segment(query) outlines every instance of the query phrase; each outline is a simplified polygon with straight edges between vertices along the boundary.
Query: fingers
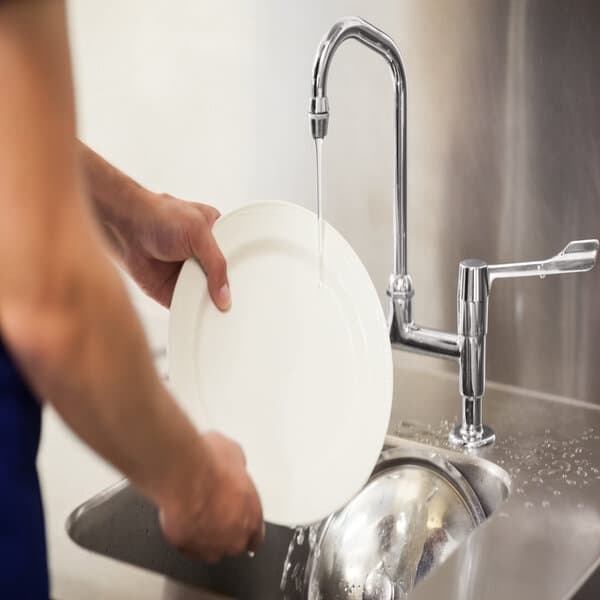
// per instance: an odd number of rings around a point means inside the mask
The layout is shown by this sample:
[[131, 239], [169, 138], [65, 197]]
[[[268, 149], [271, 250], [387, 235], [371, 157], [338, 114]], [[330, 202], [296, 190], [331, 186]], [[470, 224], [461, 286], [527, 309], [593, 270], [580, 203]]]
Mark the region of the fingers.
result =
[[229, 309], [231, 305], [231, 295], [227, 275], [227, 268], [225, 259], [219, 248], [217, 243], [212, 234], [209, 227], [209, 222], [206, 217], [197, 226], [193, 228], [190, 242], [193, 253], [200, 263], [206, 274], [209, 292], [212, 299], [215, 304], [220, 310], [224, 311]]
[[255, 515], [252, 521], [250, 521], [251, 525], [240, 535], [233, 541], [229, 545], [226, 552], [227, 556], [237, 556], [245, 552], [256, 552], [260, 547], [264, 541], [265, 533], [265, 525], [262, 516], [260, 505], [257, 501], [258, 510], [255, 509]]
[[223, 552], [218, 550], [214, 550], [205, 550], [198, 553], [189, 553], [189, 556], [193, 558], [198, 558], [209, 564], [215, 564], [222, 560], [224, 556]]
[[[265, 526], [262, 520], [262, 513], [253, 528], [238, 531], [238, 534], [227, 542], [220, 536], [217, 538], [222, 542], [226, 542], [222, 545], [206, 545], [207, 540], [200, 541], [205, 536], [192, 537], [188, 537], [184, 540], [170, 540], [180, 552], [191, 558], [198, 559], [211, 564], [219, 562], [226, 556], [234, 557], [242, 554], [245, 552], [256, 552], [260, 547], [264, 541], [265, 533]], [[161, 518], [161, 526], [163, 526]]]
[[263, 542], [265, 537], [265, 525], [263, 516], [262, 507], [258, 493], [253, 482], [249, 479], [250, 490], [249, 511], [251, 516], [249, 534], [246, 543], [246, 550], [254, 552], [258, 549]]
[[191, 485], [187, 496], [185, 491], [177, 494], [175, 503], [160, 510], [160, 524], [166, 538], [182, 552], [208, 562], [217, 562], [225, 556], [234, 556], [249, 551], [256, 551], [264, 540], [265, 528], [260, 498], [245, 466], [246, 459], [240, 446], [219, 433], [210, 432], [203, 434], [202, 460], [211, 467], [204, 471], [201, 485], [197, 488]]
[[265, 538], [265, 526], [261, 513], [260, 523], [259, 527], [252, 533], [248, 541], [247, 550], [252, 552], [256, 552], [263, 543]]

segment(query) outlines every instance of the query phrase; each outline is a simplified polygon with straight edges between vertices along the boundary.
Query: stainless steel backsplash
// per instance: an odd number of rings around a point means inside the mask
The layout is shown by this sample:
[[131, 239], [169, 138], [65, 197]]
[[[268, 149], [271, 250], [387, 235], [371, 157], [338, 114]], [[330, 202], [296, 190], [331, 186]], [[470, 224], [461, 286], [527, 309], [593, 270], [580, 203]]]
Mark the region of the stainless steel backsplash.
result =
[[[427, 210], [427, 198], [413, 195], [411, 207], [414, 220], [432, 218], [440, 224], [431, 248], [440, 281], [428, 280], [422, 292], [437, 298], [443, 307], [440, 324], [446, 328], [454, 323], [452, 303], [456, 261], [462, 256], [482, 257], [491, 262], [541, 258], [555, 253], [570, 239], [600, 236], [600, 3], [592, 1], [553, 2], [516, 0], [512, 2], [447, 3], [450, 22], [462, 23], [464, 32], [442, 48], [434, 39], [444, 40], [444, 25], [432, 36], [422, 36], [428, 45], [436, 45], [444, 68], [427, 80], [427, 92], [440, 108], [435, 128], [427, 127], [426, 139], [436, 138], [437, 154], [421, 157], [429, 163], [418, 170], [423, 178], [427, 172], [438, 173], [440, 197], [435, 212]], [[600, 401], [600, 372], [595, 342], [600, 331], [600, 271], [581, 276], [497, 282], [491, 298], [488, 373], [489, 379], [595, 402]], [[428, 256], [427, 242], [416, 229], [412, 238], [413, 255]], [[419, 273], [428, 264], [422, 260], [414, 263]], [[427, 8], [435, 13], [434, 1]]]
[[[421, 324], [456, 330], [456, 268], [463, 257], [480, 257], [491, 263], [545, 258], [559, 251], [569, 240], [600, 236], [600, 3], [592, 1], [492, 0], [456, 1], [418, 0], [386, 3], [344, 3], [317, 16], [325, 31], [335, 17], [355, 10], [392, 35], [403, 53], [408, 80], [409, 268], [416, 285], [415, 318]], [[350, 41], [332, 66], [329, 93], [331, 108], [330, 135], [325, 139], [326, 215], [351, 240], [383, 294], [391, 262], [392, 90], [385, 64]], [[490, 303], [488, 379], [555, 394], [600, 402], [600, 368], [595, 343], [600, 330], [600, 269], [586, 275], [506, 281], [495, 284]], [[442, 362], [432, 361], [434, 368], [452, 368]], [[397, 355], [398, 360], [425, 361]]]

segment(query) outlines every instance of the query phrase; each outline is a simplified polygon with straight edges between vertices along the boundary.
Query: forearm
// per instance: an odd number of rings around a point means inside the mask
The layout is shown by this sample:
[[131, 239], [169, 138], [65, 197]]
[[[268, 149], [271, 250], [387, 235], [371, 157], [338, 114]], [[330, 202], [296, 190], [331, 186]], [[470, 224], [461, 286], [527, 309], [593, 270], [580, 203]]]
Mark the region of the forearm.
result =
[[124, 236], [134, 228], [137, 216], [146, 209], [145, 205], [151, 196], [148, 191], [131, 178], [112, 165], [82, 142], [78, 142], [78, 150], [80, 166], [88, 196], [92, 201], [97, 217], [114, 249], [122, 256], [125, 252], [127, 241]]
[[[197, 445], [201, 443], [198, 435], [161, 383], [155, 369], [139, 322], [129, 302], [120, 280], [104, 256], [87, 254], [83, 257], [62, 264], [59, 272], [50, 268], [46, 271], [53, 273], [51, 282], [38, 272], [39, 292], [12, 299], [5, 295], [0, 309], [0, 323], [5, 340], [30, 383], [40, 397], [51, 403], [69, 426], [93, 448], [125, 474], [157, 502], [168, 502], [186, 483], [176, 480], [177, 473], [201, 472], [202, 464], [186, 465], [186, 461], [198, 460]], [[182, 470], [172, 469], [177, 464]]]

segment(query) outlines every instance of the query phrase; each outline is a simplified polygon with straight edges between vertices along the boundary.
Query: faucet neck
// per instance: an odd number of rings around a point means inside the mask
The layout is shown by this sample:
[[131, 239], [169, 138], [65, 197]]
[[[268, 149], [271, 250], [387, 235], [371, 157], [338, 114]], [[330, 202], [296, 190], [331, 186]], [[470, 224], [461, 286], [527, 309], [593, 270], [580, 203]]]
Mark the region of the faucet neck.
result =
[[339, 46], [347, 39], [355, 39], [382, 56], [390, 66], [393, 78], [395, 97], [395, 126], [394, 199], [394, 278], [399, 279], [407, 275], [407, 208], [406, 204], [407, 174], [406, 147], [407, 143], [406, 102], [406, 80], [400, 52], [392, 39], [385, 33], [359, 17], [346, 17], [336, 23], [320, 43], [314, 62], [312, 78], [312, 96], [310, 106], [311, 132], [315, 139], [323, 138], [327, 133], [329, 114], [327, 95], [327, 78], [332, 57]]

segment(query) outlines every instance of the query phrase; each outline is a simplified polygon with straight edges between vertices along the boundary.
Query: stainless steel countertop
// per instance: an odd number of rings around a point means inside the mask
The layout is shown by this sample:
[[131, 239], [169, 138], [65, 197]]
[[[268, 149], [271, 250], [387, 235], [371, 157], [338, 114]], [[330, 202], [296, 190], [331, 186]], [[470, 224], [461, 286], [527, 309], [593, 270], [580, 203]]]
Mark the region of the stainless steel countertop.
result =
[[[484, 420], [495, 428], [498, 442], [493, 447], [471, 452], [497, 464], [507, 472], [511, 480], [509, 498], [451, 556], [410, 594], [411, 599], [501, 600], [522, 598], [545, 600], [570, 598], [600, 562], [600, 409], [591, 405], [490, 384], [484, 403]], [[191, 583], [194, 578], [194, 564], [154, 540], [156, 533], [154, 514], [135, 491], [120, 487], [117, 492], [96, 496], [91, 505], [102, 510], [104, 527], [114, 527], [96, 546], [85, 541], [91, 524], [82, 522], [73, 536], [79, 543], [95, 551], [116, 557]], [[447, 431], [460, 413], [456, 376], [407, 369], [395, 369], [395, 398], [389, 433], [446, 448]], [[137, 521], [137, 532], [146, 527], [147, 540], [139, 540], [146, 556], [133, 560], [129, 551], [110, 547], [111, 539], [120, 546], [134, 535], [132, 521]], [[279, 566], [270, 563], [240, 562], [240, 568], [246, 571], [254, 568], [272, 579]], [[272, 528], [271, 538], [284, 553], [289, 537], [282, 528]], [[198, 574], [197, 583], [210, 583], [220, 577]], [[260, 599], [277, 596], [272, 587]], [[397, 353], [394, 360], [401, 365], [404, 354]]]
[[[484, 420], [496, 430], [498, 441], [493, 447], [479, 450], [476, 454], [505, 468], [511, 479], [511, 491], [505, 503], [441, 566], [416, 588], [409, 598], [417, 600], [440, 598], [448, 600], [501, 600], [521, 598], [546, 600], [570, 598], [600, 562], [600, 412], [595, 406], [490, 384], [484, 402]], [[448, 425], [458, 417], [459, 409], [455, 378], [396, 369], [396, 393], [390, 433], [397, 433], [436, 445], [447, 446], [445, 437]], [[411, 421], [430, 424], [431, 430], [410, 426]]]

